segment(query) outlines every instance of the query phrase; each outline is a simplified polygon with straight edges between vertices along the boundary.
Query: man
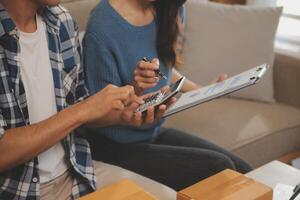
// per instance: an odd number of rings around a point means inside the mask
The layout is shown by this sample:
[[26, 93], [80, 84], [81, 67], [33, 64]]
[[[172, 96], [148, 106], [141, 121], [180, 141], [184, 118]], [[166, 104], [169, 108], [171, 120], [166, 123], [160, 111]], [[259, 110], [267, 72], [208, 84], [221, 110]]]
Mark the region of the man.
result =
[[161, 106], [158, 115], [154, 117], [153, 109], [148, 114], [145, 120], [142, 120], [141, 113], [133, 114], [137, 106], [144, 102], [136, 96], [131, 86], [119, 88], [111, 85], [100, 92], [89, 98], [84, 83], [84, 76], [80, 63], [80, 48], [76, 23], [65, 9], [58, 5], [59, 0], [0, 0], [0, 132], [0, 199], [10, 200], [15, 199], [75, 199], [104, 186], [124, 178], [130, 178], [137, 182], [162, 199], [168, 199], [175, 198], [175, 193], [168, 188], [131, 172], [100, 162], [92, 162], [89, 147], [86, 141], [75, 129], [81, 126], [88, 125], [105, 126], [119, 124], [141, 125], [143, 123], [153, 123], [155, 118], [160, 118], [167, 107]]

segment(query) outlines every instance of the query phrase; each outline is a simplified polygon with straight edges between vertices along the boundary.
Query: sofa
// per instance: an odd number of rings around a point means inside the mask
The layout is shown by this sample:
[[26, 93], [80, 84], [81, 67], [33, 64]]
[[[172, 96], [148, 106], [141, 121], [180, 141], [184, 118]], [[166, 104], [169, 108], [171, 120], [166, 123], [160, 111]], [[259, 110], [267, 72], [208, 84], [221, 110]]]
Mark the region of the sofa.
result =
[[[195, 135], [209, 140], [235, 153], [247, 161], [255, 168], [280, 157], [290, 152], [295, 151], [300, 149], [300, 58], [293, 57], [283, 52], [276, 53], [274, 64], [274, 73], [275, 103], [262, 103], [262, 102], [231, 98], [221, 98], [204, 104], [172, 116], [167, 119], [166, 126], [183, 130]], [[77, 20], [79, 25], [79, 30], [83, 33], [91, 11], [100, 0], [63, 0], [62, 5], [71, 11]]]

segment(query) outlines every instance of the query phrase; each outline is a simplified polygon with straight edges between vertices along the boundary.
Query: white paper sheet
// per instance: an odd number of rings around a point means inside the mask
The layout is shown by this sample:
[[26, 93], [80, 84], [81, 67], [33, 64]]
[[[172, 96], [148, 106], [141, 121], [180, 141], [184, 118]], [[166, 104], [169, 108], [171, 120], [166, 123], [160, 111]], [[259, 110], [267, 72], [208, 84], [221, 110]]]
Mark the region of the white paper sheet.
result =
[[[289, 200], [292, 195], [293, 195], [293, 191], [294, 187], [292, 186], [281, 184], [277, 184], [274, 189], [273, 196], [273, 200]], [[300, 200], [300, 196], [297, 196], [295, 200]]]

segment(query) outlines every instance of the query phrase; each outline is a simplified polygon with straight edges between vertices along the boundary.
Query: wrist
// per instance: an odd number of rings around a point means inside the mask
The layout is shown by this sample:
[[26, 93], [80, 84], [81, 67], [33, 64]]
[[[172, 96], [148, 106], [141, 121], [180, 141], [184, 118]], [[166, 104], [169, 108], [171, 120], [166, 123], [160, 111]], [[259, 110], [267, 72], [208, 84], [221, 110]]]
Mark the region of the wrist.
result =
[[80, 126], [85, 124], [88, 123], [89, 120], [88, 115], [88, 111], [85, 100], [83, 101], [78, 103], [74, 105], [75, 115], [79, 124], [80, 124]]

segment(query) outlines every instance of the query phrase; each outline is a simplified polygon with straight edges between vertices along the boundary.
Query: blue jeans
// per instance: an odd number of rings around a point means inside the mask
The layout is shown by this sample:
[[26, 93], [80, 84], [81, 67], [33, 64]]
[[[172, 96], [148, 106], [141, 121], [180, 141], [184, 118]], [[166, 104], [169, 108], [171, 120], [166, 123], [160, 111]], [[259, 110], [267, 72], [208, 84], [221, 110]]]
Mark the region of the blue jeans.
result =
[[232, 169], [242, 173], [250, 172], [251, 168], [247, 163], [235, 155], [223, 149], [212, 143], [200, 138], [175, 129], [169, 129], [163, 128], [158, 136], [152, 140], [136, 143], [124, 144], [116, 143], [96, 133], [86, 133], [89, 135], [97, 134], [97, 140], [94, 136], [89, 141], [91, 145], [93, 159], [122, 167], [152, 179], [170, 187], [178, 191], [200, 181], [225, 169]]

